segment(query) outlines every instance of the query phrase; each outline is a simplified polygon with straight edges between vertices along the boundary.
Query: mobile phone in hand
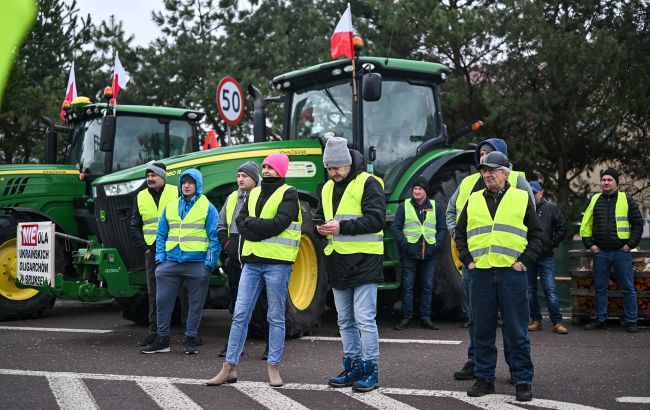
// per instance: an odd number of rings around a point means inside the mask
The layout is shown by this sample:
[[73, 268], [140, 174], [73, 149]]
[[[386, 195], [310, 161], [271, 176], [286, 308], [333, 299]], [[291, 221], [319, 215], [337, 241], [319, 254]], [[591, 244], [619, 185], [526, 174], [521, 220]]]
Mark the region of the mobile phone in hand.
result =
[[315, 225], [322, 225], [326, 223], [323, 219], [314, 218], [313, 220], [312, 220]]

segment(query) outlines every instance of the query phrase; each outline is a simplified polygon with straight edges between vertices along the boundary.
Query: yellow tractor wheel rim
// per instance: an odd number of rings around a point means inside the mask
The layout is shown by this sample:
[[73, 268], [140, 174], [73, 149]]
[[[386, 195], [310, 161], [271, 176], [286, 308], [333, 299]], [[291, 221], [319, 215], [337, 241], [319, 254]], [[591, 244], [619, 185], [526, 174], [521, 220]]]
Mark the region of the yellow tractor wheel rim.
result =
[[16, 238], [7, 241], [0, 246], [0, 295], [7, 299], [17, 301], [21, 301], [29, 299], [38, 294], [38, 291], [33, 289], [20, 289], [15, 286], [16, 274]]
[[309, 236], [302, 234], [301, 239], [300, 246], [290, 279], [288, 289], [290, 298], [294, 306], [299, 310], [305, 310], [311, 305], [316, 291], [318, 280], [318, 263], [316, 249], [313, 242]]
[[454, 263], [457, 269], [459, 274], [462, 275], [462, 263], [459, 258], [459, 253], [456, 246], [455, 241], [452, 239], [450, 244], [452, 257]]

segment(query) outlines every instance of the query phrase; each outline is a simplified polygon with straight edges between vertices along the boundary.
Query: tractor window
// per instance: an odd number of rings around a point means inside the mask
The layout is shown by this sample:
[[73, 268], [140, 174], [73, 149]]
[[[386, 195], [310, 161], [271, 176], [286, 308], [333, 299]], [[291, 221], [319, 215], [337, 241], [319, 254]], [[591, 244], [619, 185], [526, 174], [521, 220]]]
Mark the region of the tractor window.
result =
[[329, 84], [322, 88], [296, 92], [293, 96], [289, 137], [291, 139], [305, 139], [322, 137], [324, 132], [333, 131], [339, 136], [346, 138], [351, 145], [353, 141], [352, 128], [352, 98], [350, 81], [337, 84]]
[[101, 130], [101, 118], [96, 118], [89, 121], [82, 123], [76, 125], [73, 134], [73, 142], [70, 155], [70, 163], [77, 166], [81, 171], [89, 170], [93, 174], [101, 174], [103, 170], [104, 153], [99, 150], [99, 145]]

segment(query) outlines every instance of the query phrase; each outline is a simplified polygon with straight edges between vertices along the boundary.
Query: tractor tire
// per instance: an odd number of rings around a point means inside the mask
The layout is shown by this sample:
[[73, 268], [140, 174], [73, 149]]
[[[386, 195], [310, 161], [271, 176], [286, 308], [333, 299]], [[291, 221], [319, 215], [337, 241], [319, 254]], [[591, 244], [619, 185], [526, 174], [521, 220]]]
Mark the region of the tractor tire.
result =
[[[132, 297], [126, 298], [115, 298], [116, 303], [119, 305], [122, 311], [121, 314], [123, 319], [128, 320], [138, 325], [149, 325], [149, 300], [146, 292], [143, 292]], [[177, 326], [182, 324], [181, 313], [180, 298], [177, 298], [175, 304], [170, 323], [171, 326]]]
[[[15, 286], [16, 273], [16, 238], [17, 224], [22, 221], [12, 215], [0, 215], [0, 320], [16, 320], [39, 317], [52, 308], [56, 298], [33, 289], [20, 289]], [[57, 246], [55, 265], [63, 266], [65, 260], [62, 250]]]

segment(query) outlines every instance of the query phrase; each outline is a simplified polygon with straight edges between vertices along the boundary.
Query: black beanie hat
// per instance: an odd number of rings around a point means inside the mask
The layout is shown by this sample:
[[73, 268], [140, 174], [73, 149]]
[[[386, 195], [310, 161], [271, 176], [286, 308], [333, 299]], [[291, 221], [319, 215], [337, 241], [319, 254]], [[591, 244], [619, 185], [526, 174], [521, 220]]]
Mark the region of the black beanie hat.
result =
[[411, 190], [412, 188], [417, 186], [422, 187], [425, 191], [426, 193], [428, 190], [428, 182], [424, 177], [420, 176], [419, 176], [417, 177], [416, 177], [411, 186]]
[[618, 186], [619, 182], [620, 173], [614, 168], [611, 167], [607, 169], [602, 171], [601, 170], [600, 176], [601, 174], [601, 178], [606, 175], [608, 175], [612, 177], [615, 181]]

